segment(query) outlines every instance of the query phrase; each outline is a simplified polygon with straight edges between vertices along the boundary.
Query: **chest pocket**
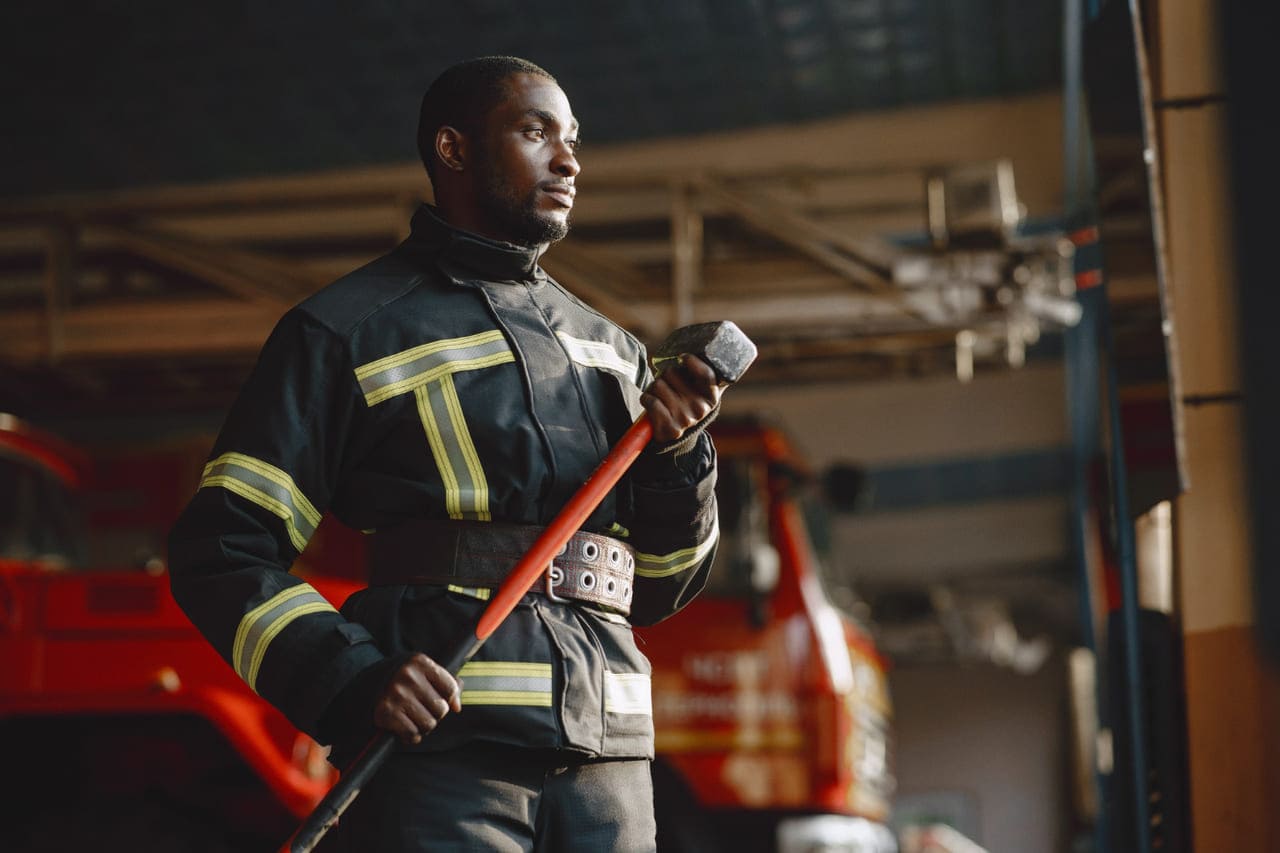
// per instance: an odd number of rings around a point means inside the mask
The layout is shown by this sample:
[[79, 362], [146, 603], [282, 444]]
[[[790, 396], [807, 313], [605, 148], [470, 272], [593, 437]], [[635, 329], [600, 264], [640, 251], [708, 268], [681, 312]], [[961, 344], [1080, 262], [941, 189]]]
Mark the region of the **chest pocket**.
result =
[[636, 383], [636, 378], [640, 371], [637, 365], [623, 357], [608, 343], [577, 338], [558, 330], [556, 334], [571, 361], [580, 366], [604, 371], [613, 377], [631, 418], [637, 417], [644, 411], [640, 401], [641, 390]]
[[357, 368], [354, 373], [369, 407], [406, 394], [414, 395], [417, 411], [444, 487], [446, 513], [453, 519], [490, 520], [489, 489], [482, 463], [471, 436], [453, 378], [456, 374], [513, 362], [514, 356], [500, 329], [468, 336], [435, 341], [380, 359]]

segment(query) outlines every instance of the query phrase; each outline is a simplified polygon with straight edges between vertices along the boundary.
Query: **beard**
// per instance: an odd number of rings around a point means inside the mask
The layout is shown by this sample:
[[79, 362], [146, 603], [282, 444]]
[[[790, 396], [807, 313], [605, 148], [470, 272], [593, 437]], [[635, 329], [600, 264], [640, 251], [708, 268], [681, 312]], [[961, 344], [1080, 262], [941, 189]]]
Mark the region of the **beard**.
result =
[[506, 235], [509, 242], [530, 247], [547, 244], [564, 238], [569, 233], [569, 222], [567, 217], [562, 220], [541, 211], [538, 206], [540, 189], [535, 188], [522, 197], [501, 181], [497, 174], [490, 172], [484, 176], [482, 191], [479, 204], [486, 216]]

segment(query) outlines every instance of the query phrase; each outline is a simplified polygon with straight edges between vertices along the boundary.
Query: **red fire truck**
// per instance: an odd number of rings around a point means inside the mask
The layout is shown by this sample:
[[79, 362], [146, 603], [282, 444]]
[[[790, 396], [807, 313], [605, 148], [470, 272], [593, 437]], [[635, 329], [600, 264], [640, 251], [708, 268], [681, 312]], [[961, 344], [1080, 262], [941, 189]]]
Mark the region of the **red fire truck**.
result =
[[[0, 414], [0, 749], [8, 761], [10, 789], [1, 806], [6, 850], [240, 851], [274, 849], [335, 779], [322, 748], [254, 695], [193, 629], [168, 594], [161, 543], [168, 525], [193, 489], [208, 439], [136, 452], [95, 453], [92, 464], [80, 451]], [[653, 696], [658, 755], [654, 768], [661, 850], [880, 853], [897, 849], [886, 821], [892, 784], [888, 758], [890, 713], [884, 665], [864, 630], [833, 606], [822, 589], [817, 555], [807, 533], [802, 468], [781, 434], [755, 423], [723, 423], [715, 428], [720, 457], [721, 544], [710, 586], [682, 615], [641, 632], [642, 648], [653, 662]], [[364, 564], [358, 535], [324, 523], [296, 568], [336, 605], [357, 588]]]

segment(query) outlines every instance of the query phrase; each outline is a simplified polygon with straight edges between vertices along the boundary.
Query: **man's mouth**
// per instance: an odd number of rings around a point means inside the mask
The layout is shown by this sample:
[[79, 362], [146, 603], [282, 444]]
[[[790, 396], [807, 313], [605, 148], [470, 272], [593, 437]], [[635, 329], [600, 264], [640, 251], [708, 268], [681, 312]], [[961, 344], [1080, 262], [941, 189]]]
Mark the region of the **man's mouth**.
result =
[[545, 184], [540, 187], [544, 192], [551, 196], [564, 207], [572, 207], [576, 193], [576, 189], [572, 185], [556, 183], [554, 184]]

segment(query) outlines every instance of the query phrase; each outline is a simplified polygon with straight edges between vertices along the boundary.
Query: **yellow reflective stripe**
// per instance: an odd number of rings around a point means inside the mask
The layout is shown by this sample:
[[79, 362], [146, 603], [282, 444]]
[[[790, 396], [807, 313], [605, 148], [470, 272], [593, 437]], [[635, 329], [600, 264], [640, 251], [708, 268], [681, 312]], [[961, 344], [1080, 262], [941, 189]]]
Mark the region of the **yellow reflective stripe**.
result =
[[300, 583], [276, 594], [248, 612], [241, 619], [233, 642], [231, 661], [236, 672], [256, 691], [256, 678], [263, 658], [272, 640], [290, 623], [301, 616], [318, 612], [338, 612], [313, 587], [305, 583]]
[[488, 487], [483, 468], [471, 436], [451, 377], [445, 376], [437, 382], [414, 389], [417, 407], [445, 492], [445, 508], [450, 518], [488, 521], [492, 518], [488, 508]]
[[355, 376], [365, 396], [367, 405], [371, 406], [454, 373], [484, 368], [514, 361], [514, 355], [499, 329], [469, 336], [432, 342], [367, 364], [356, 369]]
[[536, 677], [551, 678], [552, 668], [550, 663], [499, 661], [469, 661], [459, 670], [459, 677], [465, 677], [469, 675], [486, 676]]
[[491, 705], [541, 707], [552, 707], [552, 664], [514, 661], [471, 661], [464, 665], [458, 673], [463, 682], [463, 689], [460, 698], [464, 705]]
[[463, 689], [460, 698], [463, 705], [487, 705], [541, 707], [552, 707], [552, 696], [550, 692], [540, 693], [517, 691], [471, 691]]
[[719, 538], [718, 519], [713, 523], [713, 527], [707, 538], [697, 545], [662, 555], [656, 555], [637, 552], [635, 575], [648, 578], [661, 578], [670, 576], [686, 570], [700, 563], [711, 551]]
[[492, 594], [492, 590], [488, 588], [465, 587], [454, 585], [447, 585], [447, 590], [457, 593], [481, 600], [489, 600]]
[[637, 365], [626, 360], [609, 343], [575, 338], [562, 331], [557, 331], [557, 335], [571, 360], [582, 366], [605, 369], [619, 374], [633, 382], [638, 372]]
[[462, 518], [460, 506], [460, 488], [452, 466], [448, 463], [449, 453], [431, 407], [426, 386], [419, 386], [415, 391], [417, 409], [434, 459], [441, 477], [445, 492], [445, 509], [450, 518], [457, 519]]
[[467, 425], [452, 377], [446, 375], [436, 382], [418, 387], [414, 392], [418, 410], [445, 492], [445, 508], [450, 518], [488, 521], [492, 518], [488, 506], [489, 491], [483, 468]]
[[514, 362], [515, 357], [501, 330], [493, 330], [468, 336], [437, 341], [415, 347], [356, 368], [355, 375], [368, 405], [373, 405], [404, 393], [413, 392], [417, 409], [444, 487], [446, 512], [452, 519], [490, 520], [489, 491], [480, 456], [470, 435], [462, 405], [452, 376], [457, 373]]
[[227, 452], [213, 460], [205, 466], [205, 473], [222, 464], [235, 464], [251, 471], [275, 483], [285, 489], [292, 497], [297, 508], [307, 520], [316, 525], [320, 523], [321, 515], [301, 491], [289, 474], [277, 467], [263, 461], [238, 452]]
[[604, 675], [605, 709], [608, 713], [652, 716], [652, 706], [650, 677], [643, 673], [614, 673], [606, 671]]
[[366, 403], [371, 406], [402, 393], [406, 393], [418, 387], [454, 373], [483, 368], [514, 361], [514, 355], [508, 352], [473, 359], [457, 360], [444, 364], [394, 384], [382, 387], [376, 393], [366, 394]]
[[305, 548], [308, 538], [298, 530], [290, 507], [275, 499], [260, 490], [254, 488], [233, 477], [226, 475], [217, 475], [205, 478], [201, 481], [200, 488], [220, 486], [258, 505], [282, 519], [285, 524], [287, 533], [296, 550], [300, 552]]
[[271, 641], [290, 624], [302, 616], [314, 613], [324, 612], [337, 614], [336, 609], [326, 601], [304, 604], [290, 610], [273, 621], [264, 632], [254, 652], [246, 680], [251, 688], [257, 693], [256, 681], [261, 664]]
[[401, 366], [420, 359], [425, 356], [451, 349], [457, 349], [491, 342], [502, 339], [502, 334], [499, 329], [468, 336], [450, 339], [443, 339], [406, 350], [369, 363], [355, 369], [356, 379], [364, 379], [392, 368]]
[[250, 629], [259, 618], [268, 611], [291, 599], [315, 591], [310, 585], [303, 583], [286, 589], [265, 601], [244, 615], [240, 622], [234, 639], [231, 657], [234, 665], [240, 660], [241, 654]]
[[275, 466], [240, 453], [227, 452], [206, 464], [198, 488], [220, 486], [256, 504], [284, 521], [290, 539], [298, 551], [302, 551], [321, 520], [321, 515], [296, 485], [289, 475]]
[[491, 517], [488, 507], [489, 488], [479, 456], [469, 432], [456, 387], [451, 377], [446, 377], [441, 380], [440, 384], [446, 406], [452, 425], [453, 438], [464, 459], [471, 481], [471, 500], [475, 519], [489, 521]]

